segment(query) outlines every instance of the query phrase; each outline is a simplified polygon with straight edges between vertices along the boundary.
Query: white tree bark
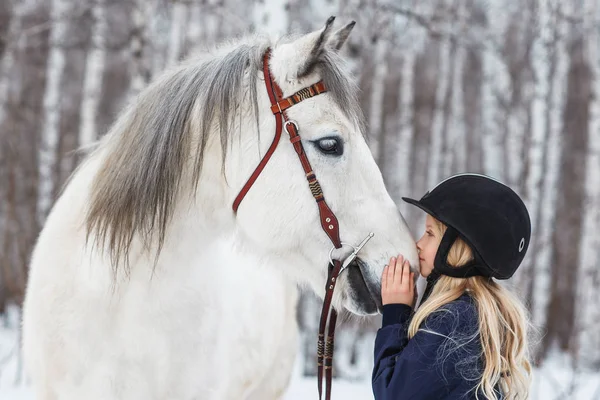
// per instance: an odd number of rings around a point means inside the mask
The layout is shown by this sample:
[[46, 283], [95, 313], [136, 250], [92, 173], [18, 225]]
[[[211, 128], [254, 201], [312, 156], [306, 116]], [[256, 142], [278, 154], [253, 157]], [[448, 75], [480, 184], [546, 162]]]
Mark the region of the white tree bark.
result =
[[504, 180], [504, 168], [502, 161], [503, 132], [502, 127], [503, 117], [499, 104], [500, 100], [504, 99], [510, 88], [510, 81], [497, 46], [501, 41], [506, 31], [508, 18], [505, 1], [500, 0], [491, 0], [485, 8], [488, 25], [488, 42], [482, 58], [483, 64], [482, 106], [483, 148], [484, 173], [500, 180]]
[[186, 31], [187, 19], [189, 8], [186, 2], [177, 1], [172, 4], [169, 41], [167, 61], [167, 67], [172, 65], [179, 61], [182, 55], [183, 48], [184, 32]]
[[438, 71], [437, 76], [436, 105], [435, 113], [433, 122], [429, 154], [430, 154], [430, 160], [428, 169], [427, 184], [427, 188], [432, 188], [441, 180], [440, 177], [443, 162], [442, 143], [444, 136], [445, 127], [447, 123], [446, 119], [445, 110], [448, 87], [451, 82], [449, 78], [450, 72], [451, 44], [449, 38], [443, 38], [440, 43]]
[[[446, 175], [462, 172], [466, 172], [467, 157], [466, 152], [467, 145], [466, 130], [464, 115], [463, 83], [464, 69], [466, 50], [461, 43], [458, 43], [453, 56], [453, 75], [451, 78], [453, 87], [452, 92], [448, 138], [448, 151], [446, 155], [445, 166], [444, 170]], [[454, 4], [457, 10], [456, 27], [454, 30], [459, 38], [465, 37], [467, 28], [466, 23], [468, 16], [468, 12], [465, 0], [459, 0]]]
[[[169, 7], [168, 3], [162, 2], [155, 2], [155, 0], [148, 0], [154, 2], [148, 11], [152, 13], [149, 18], [148, 34], [147, 35], [152, 45], [151, 52], [148, 56], [151, 67], [151, 76], [156, 76], [163, 70], [167, 64], [169, 40], [170, 38], [170, 24]], [[201, 23], [199, 16], [195, 23]], [[191, 14], [190, 18], [194, 18]], [[198, 9], [201, 6], [197, 5]]]
[[199, 45], [202, 34], [202, 12], [200, 4], [195, 2], [189, 5], [189, 19], [186, 25], [187, 28], [185, 34], [185, 47], [188, 51]]
[[[547, 79], [549, 87], [546, 100], [546, 120], [547, 138], [545, 152], [547, 152], [541, 193], [540, 218], [537, 233], [537, 251], [533, 299], [534, 301], [532, 313], [534, 323], [538, 326], [544, 326], [546, 319], [546, 313], [550, 292], [550, 265], [553, 223], [556, 212], [556, 189], [561, 157], [560, 153], [562, 126], [562, 119], [565, 102], [565, 98], [569, 57], [565, 41], [569, 31], [568, 21], [556, 11], [550, 8], [550, 24], [553, 36], [548, 43], [549, 51], [555, 53], [550, 62], [554, 64], [555, 70], [549, 69], [549, 74], [541, 79]], [[553, 1], [549, 5], [564, 14], [570, 12], [568, 3]], [[539, 0], [540, 10], [544, 9], [545, 0]], [[543, 29], [542, 37], [547, 32]]]
[[[504, 179], [506, 184], [517, 190], [522, 173], [524, 169], [524, 161], [522, 154], [524, 129], [528, 116], [528, 111], [523, 100], [526, 82], [525, 83], [524, 75], [526, 64], [521, 61], [522, 53], [522, 49], [526, 46], [525, 41], [524, 32], [528, 29], [525, 25], [526, 17], [525, 10], [521, 9], [516, 11], [511, 16], [512, 20], [518, 21], [517, 23], [520, 35], [515, 40], [514, 46], [511, 50], [517, 53], [510, 56], [513, 60], [507, 61], [507, 67], [514, 68], [514, 58], [517, 58], [521, 64], [515, 72], [516, 76], [516, 80], [513, 79], [510, 85], [513, 88], [507, 94], [505, 99], [507, 108], [505, 117], [506, 121], [504, 158], [505, 175]], [[517, 91], [521, 92], [520, 99], [513, 99], [513, 91]], [[504, 69], [507, 81], [510, 81], [508, 68]], [[509, 35], [509, 31], [505, 34]], [[509, 61], [512, 65], [508, 65]]]
[[385, 81], [385, 77], [388, 71], [386, 61], [385, 63], [386, 50], [389, 44], [385, 40], [381, 40], [376, 44], [374, 56], [375, 62], [374, 73], [372, 77], [372, 83], [370, 97], [370, 109], [364, 111], [369, 118], [369, 122], [370, 138], [369, 145], [374, 158], [378, 163], [380, 156], [380, 138], [382, 134], [382, 129], [381, 118], [383, 107], [383, 101]]
[[576, 324], [579, 329], [578, 347], [579, 358], [586, 364], [591, 366], [593, 362], [600, 360], [600, 314], [597, 307], [600, 301], [600, 296], [597, 289], [600, 282], [600, 276], [598, 272], [600, 245], [597, 232], [600, 220], [600, 82], [600, 35], [595, 25], [600, 17], [600, 8], [596, 0], [586, 0], [583, 11], [584, 27], [589, 33], [587, 47], [588, 62], [592, 73], [593, 86], [592, 91], [593, 95], [590, 101], [589, 146], [585, 169], [586, 173], [585, 180], [586, 194], [582, 232], [582, 239], [580, 243], [581, 265], [578, 281], [581, 287], [578, 292], [577, 307], [581, 311], [577, 316]]
[[136, 0], [132, 14], [133, 32], [130, 41], [131, 62], [130, 69], [131, 80], [129, 94], [130, 98], [136, 96], [148, 83], [152, 75], [153, 69], [151, 64], [150, 49], [150, 22], [157, 9], [156, 0]]
[[38, 225], [42, 225], [52, 205], [55, 188], [55, 176], [54, 172], [57, 156], [60, 130], [61, 102], [61, 88], [65, 66], [65, 51], [63, 47], [64, 43], [67, 38], [68, 24], [68, 14], [70, 7], [69, 0], [53, 0], [51, 12], [52, 26], [50, 36], [50, 47], [46, 70], [46, 85], [43, 103], [43, 118], [38, 169], [39, 176], [38, 187], [37, 216]]
[[13, 11], [11, 16], [7, 33], [7, 39], [6, 46], [0, 64], [0, 127], [4, 123], [7, 113], [9, 95], [14, 81], [14, 77], [13, 73], [17, 54], [19, 47], [18, 42], [22, 27], [22, 19], [26, 6], [22, 3], [15, 1], [13, 3]]
[[400, 198], [411, 192], [410, 181], [410, 164], [412, 155], [413, 129], [414, 90], [414, 83], [415, 53], [412, 49], [404, 53], [404, 58], [402, 63], [401, 72], [400, 102], [399, 145], [397, 160], [398, 188], [398, 192], [394, 194], [394, 198], [400, 206], [403, 215], [406, 215], [408, 204], [400, 200]]
[[98, 108], [101, 96], [104, 70], [105, 70], [106, 52], [105, 44], [107, 32], [106, 5], [105, 0], [95, 0], [92, 9], [93, 24], [91, 35], [91, 46], [86, 61], [86, 66], [83, 87], [83, 91], [81, 107], [81, 115], [79, 133], [79, 147], [87, 147], [93, 143], [97, 138], [98, 134], [97, 129], [97, 122]]
[[531, 127], [531, 141], [528, 156], [528, 172], [525, 183], [525, 201], [531, 217], [532, 231], [532, 243], [529, 247], [529, 251], [517, 273], [516, 277], [518, 289], [524, 298], [531, 302], [534, 278], [536, 274], [535, 268], [536, 264], [535, 255], [539, 222], [542, 184], [544, 173], [544, 156], [548, 133], [546, 122], [547, 109], [548, 105], [547, 101], [550, 85], [548, 79], [549, 73], [549, 66], [547, 42], [551, 41], [553, 32], [550, 21], [547, 1], [541, 1], [536, 8], [538, 15], [538, 32], [532, 46], [531, 62], [536, 80], [530, 110], [532, 116]]

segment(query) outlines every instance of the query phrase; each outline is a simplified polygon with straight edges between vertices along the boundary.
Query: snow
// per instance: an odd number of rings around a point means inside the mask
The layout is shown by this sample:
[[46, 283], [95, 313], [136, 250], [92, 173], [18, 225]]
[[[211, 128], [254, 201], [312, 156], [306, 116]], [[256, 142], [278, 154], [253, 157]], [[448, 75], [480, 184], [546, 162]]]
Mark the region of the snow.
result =
[[[548, 362], [535, 371], [530, 400], [565, 400], [569, 399], [578, 400], [600, 400], [600, 371], [592, 372], [580, 371], [576, 373], [566, 367], [571, 364], [568, 357], [558, 354], [553, 354]], [[16, 328], [20, 317], [19, 310], [15, 307], [11, 307], [6, 314], [0, 316], [0, 400], [34, 400], [35, 396], [32, 390], [18, 372], [19, 359], [17, 355], [18, 332]], [[370, 383], [370, 365], [368, 370], [364, 370], [363, 379], [355, 381], [336, 379], [333, 384], [332, 393], [332, 399], [358, 400], [373, 399]], [[301, 364], [297, 363], [293, 372], [292, 380], [283, 400], [302, 400], [318, 398], [316, 377], [301, 377]], [[365, 347], [373, 344], [365, 342]]]

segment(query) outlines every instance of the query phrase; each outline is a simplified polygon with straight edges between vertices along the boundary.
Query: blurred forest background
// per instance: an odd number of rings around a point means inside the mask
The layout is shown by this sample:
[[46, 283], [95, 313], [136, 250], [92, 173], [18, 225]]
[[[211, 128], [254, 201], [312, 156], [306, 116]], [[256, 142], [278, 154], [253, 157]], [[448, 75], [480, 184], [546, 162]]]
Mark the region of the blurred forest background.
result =
[[[343, 51], [361, 88], [360, 101], [368, 121], [370, 145], [392, 195], [418, 238], [423, 215], [402, 204], [400, 196], [420, 196], [445, 176], [463, 171], [486, 173], [510, 185], [525, 199], [533, 220], [533, 239], [525, 261], [512, 283], [530, 309], [534, 325], [540, 330], [535, 360], [540, 363], [556, 352], [569, 354], [574, 368], [600, 370], [600, 59], [600, 0], [291, 0], [285, 1], [195, 0], [0, 0], [0, 314], [7, 305], [22, 303], [30, 254], [38, 233], [58, 191], [80, 160], [76, 148], [85, 147], [103, 135], [127, 102], [166, 67], [185, 57], [193, 48], [211, 46], [227, 38], [254, 32], [305, 32], [321, 28], [330, 15], [336, 15], [339, 22], [358, 21]], [[373, 338], [379, 319], [375, 317], [360, 321], [350, 318], [340, 329], [336, 345], [336, 372], [341, 377], [369, 376]], [[306, 374], [312, 374], [320, 301], [306, 293], [298, 306]]]

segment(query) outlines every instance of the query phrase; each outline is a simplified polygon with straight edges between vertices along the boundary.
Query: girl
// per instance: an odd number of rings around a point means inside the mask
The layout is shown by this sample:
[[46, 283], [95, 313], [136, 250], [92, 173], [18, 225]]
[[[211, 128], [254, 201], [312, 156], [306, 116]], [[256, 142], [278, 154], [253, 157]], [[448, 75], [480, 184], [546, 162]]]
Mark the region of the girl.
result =
[[414, 274], [401, 255], [390, 260], [382, 274], [383, 321], [375, 341], [375, 364], [372, 379], [375, 400], [400, 399], [527, 399], [531, 372], [527, 349], [527, 318], [525, 309], [518, 299], [493, 279], [510, 279], [523, 259], [529, 243], [531, 227], [527, 209], [516, 193], [506, 186], [486, 176], [471, 174], [463, 174], [448, 178], [418, 200], [402, 198], [427, 212], [424, 234], [417, 243], [420, 260], [420, 274], [427, 278], [427, 286], [420, 306], [414, 314]]

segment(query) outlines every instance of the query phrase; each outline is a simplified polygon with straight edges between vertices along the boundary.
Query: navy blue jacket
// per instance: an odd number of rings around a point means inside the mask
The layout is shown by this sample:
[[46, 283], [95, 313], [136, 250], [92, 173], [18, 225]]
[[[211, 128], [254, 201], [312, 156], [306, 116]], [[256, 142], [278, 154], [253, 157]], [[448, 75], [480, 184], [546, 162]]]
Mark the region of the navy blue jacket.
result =
[[[407, 333], [412, 313], [411, 307], [401, 304], [384, 305], [382, 328], [378, 330], [375, 345], [375, 361], [372, 379], [372, 386], [376, 400], [418, 400], [475, 399], [475, 388], [481, 378], [483, 366], [476, 305], [467, 293], [437, 310], [427, 317], [413, 338], [408, 340]], [[486, 399], [481, 392], [478, 399]]]

